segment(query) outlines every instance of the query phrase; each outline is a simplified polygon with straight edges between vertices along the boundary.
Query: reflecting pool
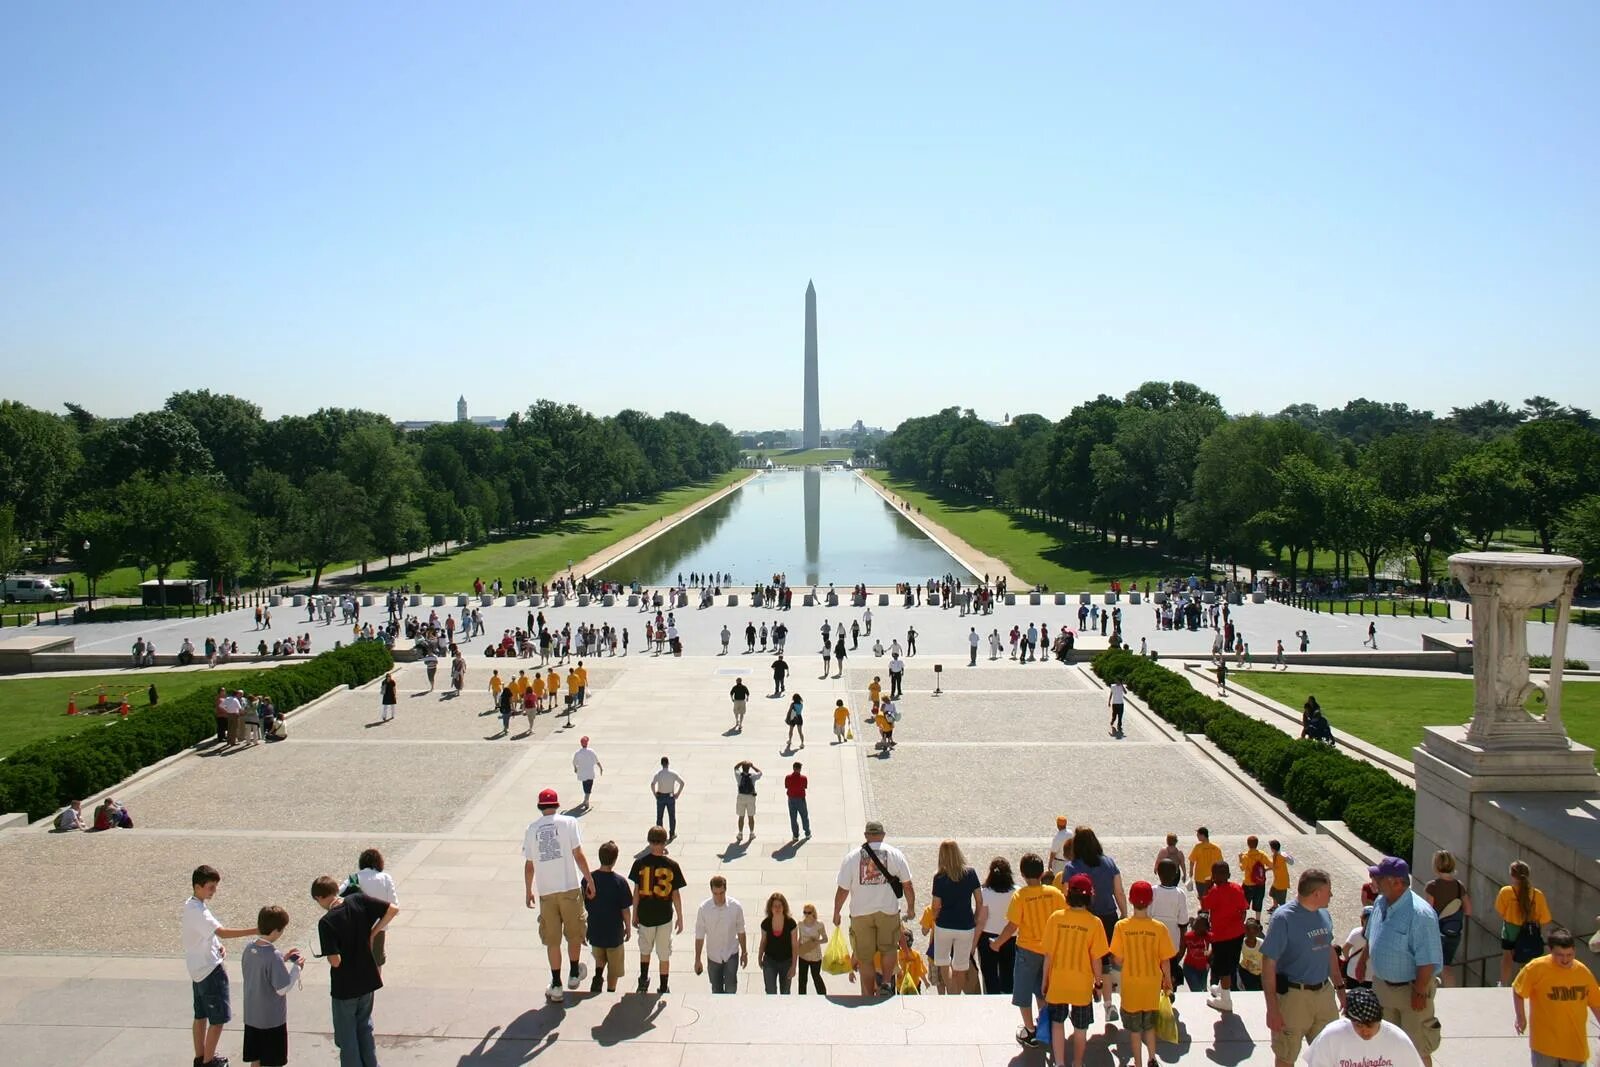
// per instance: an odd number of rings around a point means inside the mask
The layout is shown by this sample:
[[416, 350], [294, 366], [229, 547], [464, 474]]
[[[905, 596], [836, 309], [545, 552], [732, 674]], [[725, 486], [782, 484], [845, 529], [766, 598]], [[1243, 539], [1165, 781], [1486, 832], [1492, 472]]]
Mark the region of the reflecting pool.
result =
[[602, 576], [654, 586], [675, 581], [679, 572], [730, 572], [735, 586], [767, 581], [781, 572], [794, 587], [817, 585], [888, 585], [950, 573], [968, 578], [968, 570], [927, 537], [852, 471], [811, 470], [763, 472], [738, 490], [605, 568]]

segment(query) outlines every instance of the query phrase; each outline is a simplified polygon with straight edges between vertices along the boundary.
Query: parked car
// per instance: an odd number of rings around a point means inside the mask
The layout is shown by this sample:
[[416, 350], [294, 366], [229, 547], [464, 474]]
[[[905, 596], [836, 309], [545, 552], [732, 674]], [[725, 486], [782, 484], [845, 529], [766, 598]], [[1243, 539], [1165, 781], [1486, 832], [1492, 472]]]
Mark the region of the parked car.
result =
[[47, 578], [19, 576], [5, 578], [3, 585], [3, 598], [6, 603], [29, 602], [62, 601], [68, 599], [67, 591]]

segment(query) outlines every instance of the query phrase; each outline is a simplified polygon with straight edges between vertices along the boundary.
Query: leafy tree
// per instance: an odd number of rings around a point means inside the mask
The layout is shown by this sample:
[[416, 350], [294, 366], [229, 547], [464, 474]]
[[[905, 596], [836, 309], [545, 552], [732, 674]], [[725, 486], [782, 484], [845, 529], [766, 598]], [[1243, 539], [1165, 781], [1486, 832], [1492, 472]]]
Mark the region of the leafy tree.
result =
[[0, 505], [0, 581], [9, 576], [17, 567], [22, 557], [22, 544], [16, 529], [15, 512], [11, 504]]
[[70, 511], [64, 516], [63, 523], [67, 552], [85, 576], [88, 587], [86, 591], [91, 607], [96, 595], [99, 580], [122, 563], [127, 535], [123, 515], [109, 508], [95, 506], [91, 504]]
[[79, 464], [78, 437], [69, 422], [13, 401], [0, 400], [0, 505], [10, 506], [15, 516], [18, 536], [44, 537], [53, 532], [66, 499], [67, 490]]
[[313, 569], [312, 592], [319, 590], [322, 573], [329, 563], [365, 555], [369, 544], [368, 499], [344, 474], [336, 471], [323, 471], [310, 476], [297, 502], [291, 521], [289, 536], [293, 551]]
[[267, 426], [258, 405], [234, 396], [213, 393], [209, 390], [175, 392], [164, 404], [165, 410], [183, 417], [193, 426], [214, 465], [233, 487], [242, 487], [259, 460], [258, 455]]
[[1403, 518], [1400, 505], [1382, 492], [1375, 482], [1356, 474], [1354, 482], [1353, 508], [1350, 513], [1350, 529], [1351, 543], [1365, 566], [1369, 590], [1376, 590], [1377, 570], [1401, 542]]
[[1514, 449], [1506, 442], [1496, 441], [1458, 458], [1445, 476], [1443, 487], [1453, 521], [1471, 535], [1481, 550], [1487, 550], [1492, 539], [1526, 509], [1527, 484], [1520, 471]]
[[202, 527], [224, 506], [219, 490], [212, 479], [171, 472], [155, 477], [139, 471], [117, 488], [115, 495], [123, 513], [125, 538], [131, 556], [152, 566], [159, 582], [162, 607], [166, 602], [166, 583], [176, 562], [187, 557], [202, 535]]
[[1542, 418], [1525, 423], [1516, 430], [1513, 439], [1521, 477], [1527, 488], [1524, 496], [1526, 521], [1535, 530], [1544, 552], [1552, 552], [1557, 522], [1591, 489], [1600, 473], [1600, 436], [1573, 421], [1553, 418]]
[[1557, 529], [1556, 544], [1560, 550], [1581, 560], [1587, 573], [1594, 574], [1600, 570], [1600, 494], [1591, 494], [1581, 498], [1566, 510]]

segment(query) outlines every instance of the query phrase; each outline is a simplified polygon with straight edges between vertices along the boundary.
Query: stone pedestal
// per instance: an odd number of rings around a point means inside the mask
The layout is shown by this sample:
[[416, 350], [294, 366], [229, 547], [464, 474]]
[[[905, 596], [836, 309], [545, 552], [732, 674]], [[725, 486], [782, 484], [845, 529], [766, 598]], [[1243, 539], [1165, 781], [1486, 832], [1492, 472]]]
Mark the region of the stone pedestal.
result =
[[1133, 606], [1139, 606], [1142, 602], [1142, 595], [1138, 590], [1129, 591], [1129, 603]]
[[[1427, 727], [1423, 743], [1413, 750], [1416, 790], [1414, 868], [1419, 886], [1428, 880], [1434, 850], [1451, 850], [1476, 905], [1458, 961], [1494, 953], [1500, 929], [1491, 904], [1499, 888], [1508, 883], [1508, 864], [1517, 858], [1528, 862], [1558, 921], [1587, 936], [1600, 905], [1600, 777], [1595, 770], [1595, 751], [1568, 739], [1560, 714], [1561, 678], [1572, 592], [1582, 567], [1574, 558], [1526, 553], [1465, 553], [1450, 557], [1450, 571], [1472, 595], [1474, 699], [1469, 718], [1463, 725]], [[1530, 680], [1526, 652], [1527, 609], [1554, 601], [1556, 605], [1553, 664], [1548, 686]]]

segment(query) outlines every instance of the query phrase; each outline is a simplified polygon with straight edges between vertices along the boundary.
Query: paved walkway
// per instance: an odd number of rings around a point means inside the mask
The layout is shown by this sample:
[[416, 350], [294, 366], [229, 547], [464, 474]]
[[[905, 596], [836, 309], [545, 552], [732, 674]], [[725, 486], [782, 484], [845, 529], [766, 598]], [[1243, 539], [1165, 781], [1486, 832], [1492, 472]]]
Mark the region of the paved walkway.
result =
[[[745, 1044], [789, 1044], [798, 1063], [882, 1063], [877, 1044], [921, 1046], [919, 1064], [1008, 1062], [1010, 1010], [990, 998], [958, 1015], [928, 999], [854, 1011], [797, 999], [744, 1011], [712, 1003], [691, 971], [692, 935], [677, 939], [672, 997], [579, 997], [565, 1010], [542, 1006], [545, 965], [532, 914], [523, 907], [519, 845], [536, 790], [553, 785], [570, 805], [579, 794], [569, 764], [577, 733], [588, 733], [606, 768], [581, 827], [590, 852], [614, 838], [627, 858], [642, 848], [653, 813], [646, 782], [664, 753], [688, 781], [673, 851], [689, 877], [686, 912], [700, 903], [710, 875], [721, 872], [754, 921], [770, 892], [829, 911], [837, 868], [869, 814], [883, 818], [926, 894], [940, 839], [958, 839], [973, 865], [1046, 847], [1057, 814], [1095, 825], [1131, 880], [1144, 874], [1163, 834], [1208, 823], [1230, 856], [1248, 833], [1280, 837], [1299, 862], [1334, 872], [1339, 925], [1352, 926], [1361, 865], [1331, 839], [1302, 834], [1193, 746], [1130, 713], [1125, 739], [1106, 735], [1104, 695], [1084, 670], [1052, 664], [949, 666], [936, 682], [925, 655], [912, 660], [898, 750], [885, 761], [860, 741], [831, 745], [824, 710], [841, 697], [858, 709], [877, 663], [853, 659], [843, 678], [819, 679], [820, 661], [795, 654], [792, 682], [811, 710], [808, 746], [786, 755], [781, 711], [762, 655], [655, 657], [636, 653], [590, 665], [594, 699], [569, 731], [552, 715], [501, 739], [483, 687], [487, 672], [474, 659], [469, 694], [456, 701], [424, 692], [420, 665], [401, 668], [402, 705], [396, 722], [379, 726], [373, 687], [335, 697], [292, 719], [289, 743], [181, 759], [119, 795], [141, 827], [127, 833], [55, 835], [36, 829], [0, 832], [0, 897], [11, 903], [0, 931], [0, 1039], [39, 1067], [172, 1062], [190, 1055], [177, 923], [189, 869], [207, 861], [225, 875], [214, 909], [223, 921], [245, 923], [263, 903], [280, 902], [292, 913], [287, 942], [307, 946], [313, 937], [312, 877], [348, 873], [362, 847], [383, 849], [402, 895], [376, 1018], [387, 1063], [565, 1063], [626, 1040], [630, 1064], [732, 1062]], [[295, 1055], [327, 1057], [326, 969], [313, 965], [290, 1002]], [[1194, 1058], [1249, 1062], [1262, 1028], [1245, 1020], [1222, 1027], [1196, 1005]], [[750, 757], [763, 769], [755, 843], [735, 843], [733, 762]], [[806, 765], [814, 839], [790, 845], [781, 780], [793, 758]], [[742, 734], [732, 734], [726, 691], [742, 673], [756, 694]], [[760, 974], [746, 970], [740, 991], [756, 997]], [[236, 1027], [222, 1050], [238, 1057]]]

